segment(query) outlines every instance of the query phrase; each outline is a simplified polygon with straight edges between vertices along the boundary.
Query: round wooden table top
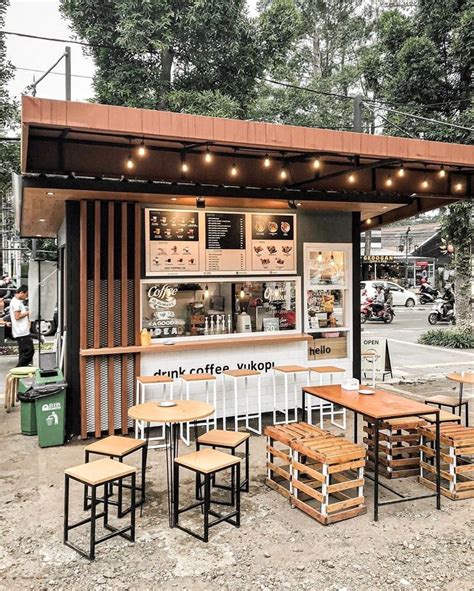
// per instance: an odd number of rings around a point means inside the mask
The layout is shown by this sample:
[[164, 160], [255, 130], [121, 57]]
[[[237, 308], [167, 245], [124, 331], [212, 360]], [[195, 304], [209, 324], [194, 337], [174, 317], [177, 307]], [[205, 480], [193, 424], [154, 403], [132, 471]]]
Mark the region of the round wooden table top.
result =
[[453, 372], [455, 373], [448, 374], [447, 377], [449, 380], [465, 384], [474, 384], [474, 372]]
[[168, 407], [164, 407], [160, 406], [160, 401], [152, 401], [136, 405], [132, 407], [128, 410], [128, 416], [133, 419], [146, 422], [161, 423], [178, 423], [189, 422], [205, 418], [213, 414], [215, 410], [214, 406], [205, 402], [190, 400], [176, 400], [176, 405]]

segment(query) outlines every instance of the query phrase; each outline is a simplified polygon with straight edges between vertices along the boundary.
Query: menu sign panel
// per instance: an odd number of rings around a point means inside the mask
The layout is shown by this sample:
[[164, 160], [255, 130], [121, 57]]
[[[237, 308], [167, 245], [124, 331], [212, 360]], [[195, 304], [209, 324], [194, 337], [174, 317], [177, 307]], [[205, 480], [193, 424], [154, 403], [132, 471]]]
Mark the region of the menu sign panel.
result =
[[205, 252], [205, 268], [206, 272], [228, 272], [226, 271], [239, 272], [246, 271], [246, 245], [245, 222], [245, 214], [225, 213], [205, 213], [205, 233], [206, 237]]
[[148, 232], [147, 267], [148, 274], [165, 274], [170, 272], [197, 273], [200, 269], [199, 229], [197, 212], [160, 210], [148, 210]]
[[200, 275], [265, 274], [287, 274], [296, 272], [296, 214], [271, 214], [164, 209], [145, 209], [145, 273], [147, 277]]
[[269, 215], [251, 214], [252, 233], [251, 256], [251, 270], [257, 272], [267, 271], [270, 272], [290, 272], [296, 270], [295, 257], [295, 229], [296, 217], [291, 215], [267, 214]]

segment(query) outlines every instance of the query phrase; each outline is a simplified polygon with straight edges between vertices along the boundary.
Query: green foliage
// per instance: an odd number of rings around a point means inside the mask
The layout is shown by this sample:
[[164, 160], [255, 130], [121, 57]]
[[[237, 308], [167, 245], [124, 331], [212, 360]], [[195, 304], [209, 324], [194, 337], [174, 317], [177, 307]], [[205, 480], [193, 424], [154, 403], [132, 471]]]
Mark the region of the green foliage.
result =
[[428, 331], [420, 336], [417, 343], [428, 345], [461, 349], [470, 349], [474, 348], [474, 334], [462, 332], [457, 330], [434, 329]]

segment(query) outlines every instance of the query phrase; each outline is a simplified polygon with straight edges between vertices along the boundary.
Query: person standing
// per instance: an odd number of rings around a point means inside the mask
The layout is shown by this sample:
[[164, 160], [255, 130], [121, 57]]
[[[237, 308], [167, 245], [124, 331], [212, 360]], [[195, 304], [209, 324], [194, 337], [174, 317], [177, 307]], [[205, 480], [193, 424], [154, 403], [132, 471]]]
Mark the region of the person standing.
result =
[[27, 311], [24, 302], [28, 296], [28, 289], [26, 285], [21, 285], [16, 291], [15, 295], [10, 302], [10, 313], [12, 329], [12, 336], [17, 340], [19, 352], [18, 362], [16, 367], [25, 367], [32, 363], [34, 352], [33, 340], [30, 331], [29, 311]]

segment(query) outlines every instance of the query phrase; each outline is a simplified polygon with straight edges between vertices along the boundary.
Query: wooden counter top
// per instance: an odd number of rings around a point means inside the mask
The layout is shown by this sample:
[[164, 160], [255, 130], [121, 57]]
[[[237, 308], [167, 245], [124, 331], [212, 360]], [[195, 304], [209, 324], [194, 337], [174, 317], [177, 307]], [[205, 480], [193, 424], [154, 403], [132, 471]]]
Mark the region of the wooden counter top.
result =
[[80, 349], [80, 355], [84, 356], [111, 355], [133, 353], [166, 353], [178, 351], [220, 348], [223, 346], [234, 347], [238, 347], [250, 345], [281, 344], [303, 341], [309, 341], [313, 338], [303, 333], [294, 333], [288, 334], [276, 332], [270, 335], [250, 335], [239, 337], [230, 336], [226, 338], [210, 339], [206, 339], [196, 338], [196, 341], [177, 342], [173, 345], [167, 345], [160, 343], [147, 346], [125, 346], [109, 347], [90, 349]]

